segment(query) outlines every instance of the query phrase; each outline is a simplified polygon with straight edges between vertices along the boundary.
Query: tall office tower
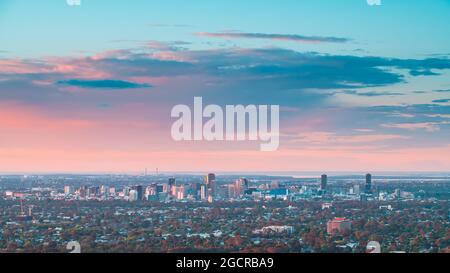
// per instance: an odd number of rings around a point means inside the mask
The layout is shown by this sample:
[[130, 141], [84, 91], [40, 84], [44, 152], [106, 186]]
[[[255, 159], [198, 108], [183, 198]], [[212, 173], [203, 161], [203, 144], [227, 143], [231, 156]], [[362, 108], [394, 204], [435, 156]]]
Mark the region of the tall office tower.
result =
[[108, 197], [109, 195], [109, 187], [104, 185], [102, 185], [100, 189], [100, 195], [103, 197]]
[[215, 174], [211, 173], [207, 175], [206, 178], [206, 184], [208, 185], [216, 180], [216, 178]]
[[87, 186], [82, 186], [82, 188], [81, 186], [79, 190], [78, 190], [80, 198], [86, 198], [88, 191]]
[[133, 189], [129, 191], [129, 201], [134, 202], [140, 200], [138, 195], [138, 191], [134, 189]]
[[115, 187], [111, 187], [109, 190], [109, 195], [113, 197], [117, 196], [116, 195], [116, 188]]
[[174, 186], [175, 188], [176, 183], [176, 179], [174, 178], [169, 178], [168, 183], [168, 188], [169, 186], [168, 190], [171, 195], [173, 191]]
[[236, 198], [237, 196], [237, 194], [236, 185], [230, 184], [231, 185], [227, 185], [227, 198], [232, 199]]
[[230, 195], [233, 197], [231, 198], [237, 197], [243, 194], [244, 184], [243, 180], [241, 179], [239, 179], [235, 181], [233, 188], [234, 194]]
[[197, 182], [193, 182], [195, 183], [192, 183], [191, 189], [191, 193], [194, 197], [196, 200], [200, 199], [201, 191], [201, 184]]
[[200, 199], [203, 201], [207, 200], [207, 189], [206, 185], [202, 184], [200, 187]]
[[216, 183], [215, 182], [216, 178], [215, 174], [214, 174], [211, 173], [206, 176], [206, 184], [208, 191], [208, 200], [214, 200], [215, 192]]
[[132, 189], [136, 191], [137, 196], [137, 200], [144, 200], [144, 187], [140, 185], [136, 186], [133, 186]]
[[64, 193], [65, 195], [69, 195], [72, 194], [72, 187], [70, 186], [65, 186], [64, 189]]
[[130, 188], [126, 186], [126, 187], [123, 188], [123, 195], [125, 196], [129, 196], [129, 193], [131, 189]]
[[171, 196], [175, 198], [177, 198], [177, 186], [173, 186], [171, 187], [170, 196]]
[[240, 178], [239, 180], [244, 189], [244, 190], [248, 190], [249, 188], [249, 183], [248, 179], [244, 178]]
[[175, 188], [177, 189], [176, 192], [176, 198], [179, 200], [183, 200], [185, 197], [185, 188], [183, 185]]
[[248, 185], [249, 187], [248, 180], [244, 178], [240, 178], [235, 182], [234, 189], [236, 197], [242, 196], [247, 189], [248, 191]]
[[245, 191], [246, 190], [248, 190], [250, 185], [248, 179], [244, 178], [242, 178], [244, 182]]
[[99, 196], [100, 192], [100, 188], [98, 187], [90, 187], [88, 190], [88, 196], [91, 197], [95, 197]]
[[148, 200], [149, 198], [149, 196], [155, 196], [157, 194], [156, 189], [156, 185], [150, 185], [152, 186], [147, 186], [145, 192], [145, 199]]
[[371, 174], [367, 174], [366, 176], [365, 193], [368, 194], [372, 193], [372, 176]]
[[326, 191], [327, 187], [327, 179], [328, 181], [327, 177], [328, 178], [326, 174], [323, 174], [321, 177], [321, 186], [320, 188], [322, 191]]

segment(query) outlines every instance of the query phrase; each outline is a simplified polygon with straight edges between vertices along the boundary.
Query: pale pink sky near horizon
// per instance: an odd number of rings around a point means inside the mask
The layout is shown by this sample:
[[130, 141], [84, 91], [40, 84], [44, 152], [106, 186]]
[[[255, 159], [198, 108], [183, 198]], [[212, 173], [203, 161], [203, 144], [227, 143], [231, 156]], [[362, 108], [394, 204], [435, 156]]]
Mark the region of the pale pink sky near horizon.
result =
[[[117, 120], [110, 123], [104, 120], [78, 120], [67, 118], [56, 118], [46, 116], [38, 110], [15, 106], [10, 108], [3, 105], [0, 109], [0, 128], [1, 132], [0, 161], [1, 172], [88, 172], [135, 172], [147, 168], [151, 170], [158, 168], [162, 171], [202, 171], [209, 170], [217, 172], [230, 171], [243, 172], [256, 171], [260, 172], [289, 171], [435, 171], [450, 170], [450, 145], [442, 147], [385, 149], [377, 147], [374, 143], [399, 136], [393, 135], [371, 135], [347, 137], [338, 137], [331, 133], [306, 133], [296, 141], [306, 143], [302, 148], [292, 148], [282, 142], [280, 150], [273, 152], [259, 152], [257, 143], [246, 144], [240, 149], [235, 149], [238, 143], [202, 142], [193, 144], [173, 142], [168, 134], [162, 137], [160, 129], [156, 134], [151, 131], [159, 126], [150, 122], [139, 124], [127, 123]], [[210, 149], [211, 144], [216, 147]]]

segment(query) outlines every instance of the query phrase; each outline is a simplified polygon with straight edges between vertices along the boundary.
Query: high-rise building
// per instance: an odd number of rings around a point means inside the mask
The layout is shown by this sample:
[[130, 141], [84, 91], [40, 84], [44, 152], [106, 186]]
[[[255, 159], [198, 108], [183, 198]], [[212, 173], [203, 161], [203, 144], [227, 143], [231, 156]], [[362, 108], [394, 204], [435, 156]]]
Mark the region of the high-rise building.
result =
[[156, 186], [157, 185], [150, 185], [152, 186], [147, 186], [145, 192], [145, 199], [148, 200], [149, 198], [147, 197], [152, 196], [153, 196], [157, 195]]
[[123, 196], [129, 196], [129, 193], [131, 189], [127, 186], [123, 188]]
[[203, 201], [207, 200], [207, 186], [203, 184], [200, 187], [200, 199]]
[[206, 176], [206, 183], [208, 195], [208, 200], [211, 204], [214, 201], [216, 188], [216, 178], [215, 174], [211, 173]]
[[171, 196], [175, 198], [177, 198], [177, 186], [173, 186], [171, 187], [170, 196]]
[[69, 195], [72, 194], [72, 187], [70, 186], [65, 186], [64, 189], [64, 193], [65, 195]]
[[[227, 185], [227, 198], [232, 199], [236, 198], [238, 196], [237, 193], [236, 186], [237, 186], [236, 184], [232, 185], [234, 184], [231, 184]], [[237, 180], [236, 182], [238, 182]]]
[[197, 182], [193, 182], [195, 183], [192, 183], [191, 187], [190, 192], [196, 200], [199, 200], [200, 199], [201, 191], [201, 183]]
[[103, 197], [107, 198], [109, 195], [109, 187], [104, 185], [102, 185], [100, 189], [100, 195]]
[[134, 189], [133, 189], [129, 191], [129, 201], [134, 202], [139, 200], [138, 195], [138, 191]]
[[323, 191], [326, 191], [327, 187], [328, 178], [326, 174], [323, 174], [321, 177], [321, 185], [320, 189]]
[[88, 192], [88, 196], [91, 197], [95, 197], [99, 196], [100, 192], [100, 187], [89, 187]]
[[248, 190], [249, 186], [249, 182], [248, 179], [244, 178], [239, 179], [241, 180], [244, 186], [244, 190]]
[[168, 190], [171, 195], [175, 195], [173, 194], [174, 188], [176, 185], [176, 179], [172, 177], [173, 178], [169, 178], [168, 183]]
[[179, 200], [183, 200], [185, 197], [185, 188], [182, 184], [182, 186], [176, 187], [176, 198]]
[[109, 195], [113, 197], [117, 196], [116, 195], [116, 188], [115, 187], [111, 187], [109, 190]]
[[135, 190], [137, 194], [137, 200], [144, 200], [144, 187], [141, 185], [137, 185], [139, 186], [134, 186], [133, 185], [132, 190]]
[[208, 185], [214, 182], [215, 182], [216, 178], [215, 174], [211, 173], [207, 175], [206, 178], [206, 184]]
[[236, 180], [233, 188], [234, 194], [231, 195], [234, 197], [238, 197], [244, 194], [245, 186], [245, 182], [243, 178]]
[[372, 192], [372, 176], [371, 174], [367, 174], [366, 176], [365, 193], [367, 194], [371, 194]]
[[85, 199], [88, 193], [88, 189], [87, 186], [83, 186], [79, 188], [78, 193], [79, 197], [84, 199], [84, 197]]

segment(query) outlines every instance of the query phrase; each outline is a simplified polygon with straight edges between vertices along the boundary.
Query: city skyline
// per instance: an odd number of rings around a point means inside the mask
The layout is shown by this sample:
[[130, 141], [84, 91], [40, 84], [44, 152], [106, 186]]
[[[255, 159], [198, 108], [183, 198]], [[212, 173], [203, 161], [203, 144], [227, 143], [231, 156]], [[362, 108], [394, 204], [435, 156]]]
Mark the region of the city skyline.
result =
[[[6, 1], [0, 3], [0, 173], [139, 173], [158, 169], [166, 173], [213, 172], [217, 173], [334, 172], [366, 173], [399, 172], [448, 172], [450, 168], [450, 70], [449, 1], [385, 1], [379, 6], [368, 5], [366, 0], [338, 1], [285, 1], [282, 6], [272, 1], [243, 1], [237, 4], [229, 1], [141, 1], [131, 5], [125, 1], [84, 0], [80, 6], [70, 6], [64, 1]], [[174, 120], [170, 116], [171, 107], [180, 104], [191, 105], [195, 96], [203, 97], [205, 104], [280, 105], [280, 148], [273, 152], [261, 152], [255, 142], [176, 142], [171, 138], [170, 129]]]
[[0, 176], [0, 206], [4, 212], [0, 217], [0, 253], [74, 253], [72, 246], [78, 246], [78, 253], [193, 253], [369, 253], [441, 253], [449, 253], [448, 234], [449, 205], [448, 176], [373, 176], [369, 174], [357, 176], [328, 176], [324, 174], [309, 178], [269, 176], [239, 176], [205, 173], [201, 175], [153, 176], [129, 176], [123, 175], [93, 176], [71, 175], [25, 176]]

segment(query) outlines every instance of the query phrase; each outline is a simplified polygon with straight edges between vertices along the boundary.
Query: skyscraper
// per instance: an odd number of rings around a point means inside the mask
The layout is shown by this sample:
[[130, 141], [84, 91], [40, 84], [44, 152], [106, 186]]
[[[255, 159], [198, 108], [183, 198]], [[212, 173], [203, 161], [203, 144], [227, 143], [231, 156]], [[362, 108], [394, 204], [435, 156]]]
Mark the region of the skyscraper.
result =
[[88, 196], [91, 197], [97, 197], [100, 193], [100, 187], [89, 187], [88, 190]]
[[200, 199], [203, 201], [207, 200], [207, 189], [206, 185], [201, 185], [200, 188]]
[[111, 187], [109, 190], [109, 192], [110, 196], [115, 197], [116, 195], [116, 188], [115, 187]]
[[136, 186], [134, 186], [133, 185], [132, 190], [135, 190], [137, 195], [137, 200], [144, 200], [144, 187], [140, 185]]
[[214, 200], [215, 194], [215, 190], [216, 184], [215, 182], [216, 178], [215, 174], [211, 173], [206, 176], [206, 184], [208, 191], [208, 200], [211, 204]]
[[327, 175], [325, 174], [324, 173], [321, 177], [321, 189], [322, 191], [326, 191], [327, 187]]
[[237, 180], [236, 179], [235, 183], [232, 188], [233, 188], [234, 195], [233, 193], [232, 196], [233, 197], [238, 197], [242, 195], [243, 195], [244, 191], [244, 183], [245, 183], [243, 179], [242, 178]]
[[183, 200], [185, 197], [185, 188], [182, 184], [182, 186], [176, 187], [177, 188], [176, 193], [176, 198], [179, 200]]
[[199, 200], [201, 195], [201, 183], [197, 182], [193, 182], [191, 188], [190, 193], [193, 195], [196, 200]]
[[208, 185], [214, 182], [215, 182], [216, 178], [215, 174], [211, 173], [207, 175], [206, 178], [206, 184]]
[[139, 200], [138, 193], [138, 191], [134, 189], [133, 189], [129, 191], [129, 201], [134, 202]]
[[365, 193], [367, 194], [371, 194], [372, 192], [372, 176], [371, 174], [367, 174], [366, 176]]
[[65, 195], [69, 195], [72, 194], [72, 187], [70, 186], [66, 186], [65, 185], [64, 190]]
[[241, 180], [244, 186], [244, 190], [248, 190], [249, 186], [249, 182], [248, 179], [244, 178], [239, 179]]
[[173, 193], [174, 188], [176, 184], [176, 179], [174, 178], [169, 178], [168, 183], [168, 192], [173, 195], [172, 193]]

